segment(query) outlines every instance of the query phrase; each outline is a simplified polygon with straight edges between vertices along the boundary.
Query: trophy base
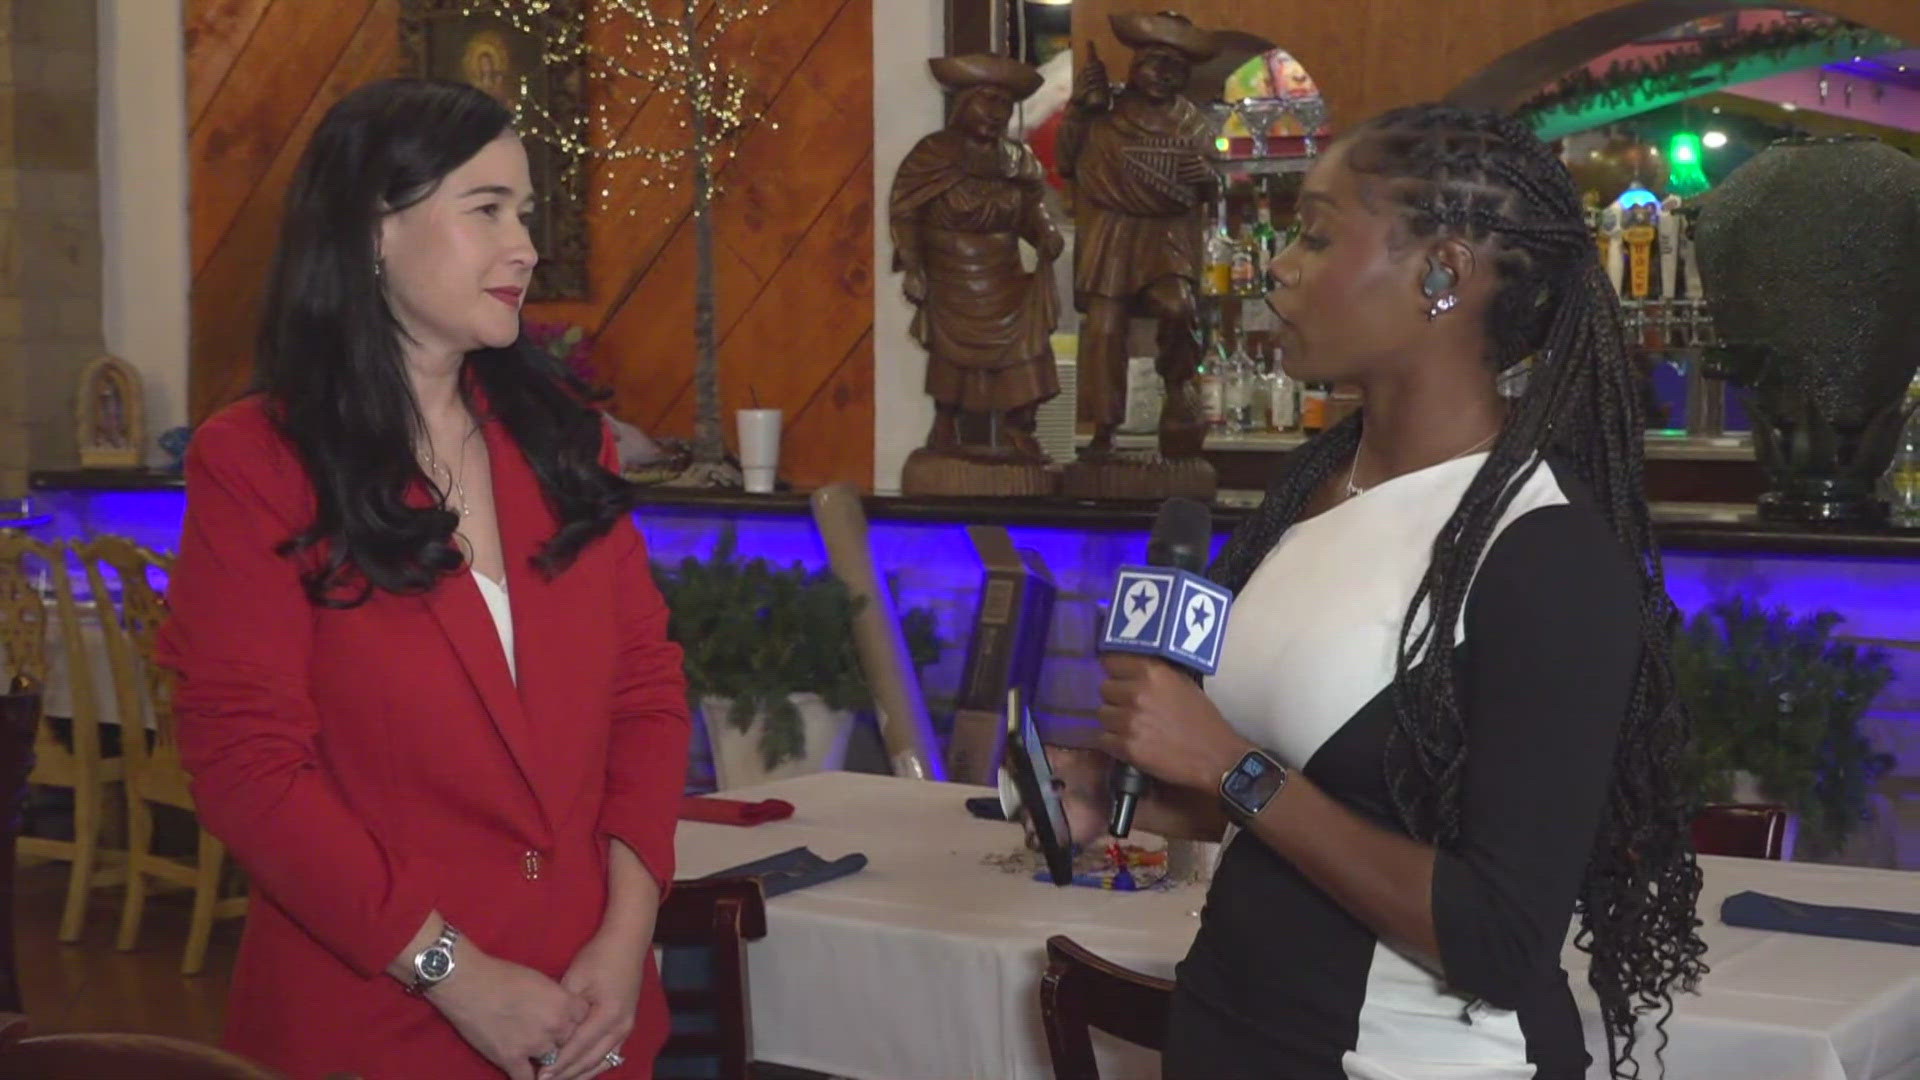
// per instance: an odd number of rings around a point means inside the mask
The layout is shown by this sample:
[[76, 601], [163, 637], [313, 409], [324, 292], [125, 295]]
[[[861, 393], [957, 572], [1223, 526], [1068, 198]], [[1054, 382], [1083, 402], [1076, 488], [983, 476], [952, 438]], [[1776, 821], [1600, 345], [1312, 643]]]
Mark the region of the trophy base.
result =
[[1848, 481], [1815, 481], [1799, 483], [1789, 490], [1766, 492], [1758, 501], [1758, 516], [1764, 521], [1793, 524], [1863, 525], [1884, 525], [1890, 516], [1887, 504], [1874, 496], [1866, 485]]
[[1050, 463], [998, 448], [969, 448], [962, 450], [938, 450], [922, 447], [910, 455], [902, 471], [901, 490], [906, 496], [979, 496], [994, 497], [1053, 496], [1058, 490], [1058, 472]]
[[1109, 452], [1084, 456], [1062, 470], [1061, 494], [1074, 499], [1140, 501], [1185, 497], [1211, 502], [1216, 492], [1217, 480], [1214, 468], [1204, 457], [1186, 456], [1167, 458], [1153, 452]]

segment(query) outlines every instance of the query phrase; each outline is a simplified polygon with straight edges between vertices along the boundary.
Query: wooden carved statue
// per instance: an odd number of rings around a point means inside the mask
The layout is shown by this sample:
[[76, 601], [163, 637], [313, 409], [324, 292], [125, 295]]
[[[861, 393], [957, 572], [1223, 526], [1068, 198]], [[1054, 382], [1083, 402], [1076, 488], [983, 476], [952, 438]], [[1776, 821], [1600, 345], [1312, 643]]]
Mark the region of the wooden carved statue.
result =
[[1177, 14], [1117, 14], [1110, 19], [1115, 36], [1134, 51], [1125, 85], [1113, 86], [1096, 51], [1079, 68], [1058, 143], [1059, 171], [1073, 183], [1076, 222], [1075, 303], [1084, 316], [1078, 355], [1079, 419], [1094, 426], [1086, 461], [1094, 463], [1111, 454], [1114, 433], [1124, 416], [1127, 375], [1127, 332], [1131, 317], [1146, 316], [1159, 323], [1157, 368], [1167, 390], [1159, 426], [1161, 455], [1169, 459], [1197, 456], [1206, 432], [1194, 382], [1201, 354], [1194, 295], [1202, 264], [1203, 212], [1215, 180], [1206, 160], [1215, 132], [1201, 110], [1183, 96], [1192, 66], [1216, 55], [1216, 38]]
[[[1050, 338], [1059, 314], [1052, 268], [1065, 243], [1043, 206], [1044, 170], [1030, 149], [1005, 135], [1014, 105], [1039, 89], [1043, 77], [1031, 66], [1008, 58], [985, 54], [931, 59], [933, 78], [957, 95], [947, 128], [922, 138], [898, 168], [890, 197], [890, 230], [907, 297], [918, 307], [910, 332], [928, 352], [926, 386], [937, 411], [926, 445], [910, 462], [902, 486], [917, 494], [1021, 493], [1044, 480], [1047, 458], [1035, 435], [1036, 410], [1060, 391]], [[1003, 446], [971, 445], [964, 436], [963, 414], [997, 414]], [[1019, 241], [1031, 243], [1040, 263], [1034, 271], [1023, 270]], [[1029, 476], [983, 479], [994, 465], [1010, 466]]]

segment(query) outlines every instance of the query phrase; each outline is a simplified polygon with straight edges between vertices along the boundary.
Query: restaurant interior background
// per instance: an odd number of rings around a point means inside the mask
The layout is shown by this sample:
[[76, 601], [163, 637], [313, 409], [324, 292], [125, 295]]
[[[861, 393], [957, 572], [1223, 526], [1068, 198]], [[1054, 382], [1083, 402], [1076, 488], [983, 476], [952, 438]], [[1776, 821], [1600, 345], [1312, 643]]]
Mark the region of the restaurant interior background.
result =
[[[859, 490], [885, 606], [901, 615], [924, 709], [944, 739], [967, 700], [989, 563], [1005, 572], [1010, 546], [1054, 588], [1033, 682], [1043, 732], [1059, 743], [1088, 739], [1099, 677], [1093, 646], [1115, 566], [1140, 559], [1154, 506], [1042, 498], [947, 499], [901, 496], [901, 469], [933, 417], [888, 232], [888, 189], [906, 151], [946, 116], [927, 58], [981, 50], [1031, 58], [1048, 80], [1014, 120], [1018, 131], [1043, 141], [1067, 94], [1074, 58], [1093, 46], [1118, 67], [1110, 13], [1172, 8], [1240, 43], [1205, 98], [1277, 48], [1308, 72], [1328, 112], [1328, 135], [1394, 104], [1442, 97], [1524, 111], [1561, 149], [1596, 213], [1691, 204], [1785, 136], [1868, 135], [1911, 156], [1920, 149], [1920, 46], [1920, 6], [1909, 0], [1832, 0], [1817, 10], [1701, 0], [1528, 0], [1464, 6], [1409, 0], [779, 0], [718, 45], [748, 73], [766, 113], [722, 156], [712, 218], [720, 414], [731, 451], [736, 408], [783, 410], [777, 493], [651, 487], [637, 515], [659, 566], [694, 576], [724, 547], [795, 571], [797, 589], [827, 581], [830, 561], [807, 495], [832, 483]], [[0, 0], [0, 521], [52, 540], [118, 533], [165, 552], [178, 546], [182, 431], [245, 390], [251, 333], [281, 197], [305, 137], [345, 90], [410, 65], [405, 24], [427, 0]], [[1816, 815], [1834, 813], [1833, 784], [1859, 786], [1843, 845], [1799, 857], [1920, 871], [1920, 521], [1818, 525], [1757, 520], [1752, 511], [1766, 488], [1742, 395], [1711, 375], [1712, 320], [1686, 289], [1629, 303], [1653, 379], [1648, 473], [1673, 598], [1690, 617], [1740, 597], [1796, 620], [1834, 613], [1836, 648], [1815, 664], [1766, 644], [1732, 654], [1701, 638], [1694, 660], [1733, 683], [1732, 699], [1697, 700], [1744, 762], [1811, 738], [1784, 768]], [[698, 228], [688, 183], [667, 181], [638, 159], [593, 163], [582, 191], [580, 289], [527, 306], [527, 319], [552, 336], [612, 392], [608, 411], [660, 439], [694, 436]], [[83, 467], [76, 412], [102, 355], [136, 372], [141, 453], [132, 466]], [[1270, 414], [1208, 438], [1221, 540], [1301, 433], [1270, 430]], [[680, 116], [670, 95], [586, 82], [587, 102], [610, 107], [613, 137], [636, 147], [672, 139]], [[870, 702], [863, 699], [849, 733], [831, 734], [804, 765], [887, 769]], [[1788, 698], [1857, 675], [1864, 663], [1879, 691], [1847, 717]], [[1846, 205], [1778, 205], [1780, 218], [1844, 218]], [[1069, 303], [1056, 342], [1068, 387], [1075, 326]], [[1777, 716], [1727, 715], [1728, 702], [1778, 702]], [[1920, 501], [1920, 446], [1912, 447], [1904, 498]], [[1072, 455], [1071, 419], [1050, 435], [1057, 460]], [[593, 40], [610, 49], [622, 26], [594, 21]], [[715, 663], [758, 663], [745, 642]], [[715, 783], [710, 759], [696, 764], [694, 785]], [[1053, 191], [1055, 218], [1071, 233], [1062, 191]], [[1634, 255], [1620, 254], [1631, 295]], [[1903, 497], [1893, 474], [1880, 494]]]

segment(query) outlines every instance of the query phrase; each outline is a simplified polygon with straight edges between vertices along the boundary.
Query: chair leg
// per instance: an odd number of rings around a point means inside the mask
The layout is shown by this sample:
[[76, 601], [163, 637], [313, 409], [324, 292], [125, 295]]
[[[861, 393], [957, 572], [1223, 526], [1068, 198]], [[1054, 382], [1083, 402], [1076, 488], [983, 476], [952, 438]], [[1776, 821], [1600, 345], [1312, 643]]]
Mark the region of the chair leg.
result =
[[126, 892], [116, 944], [118, 950], [125, 952], [135, 949], [143, 917], [146, 894], [146, 863], [151, 853], [153, 818], [151, 805], [129, 785], [127, 799], [129, 811]]
[[224, 861], [224, 845], [203, 828], [200, 832], [196, 864], [197, 869], [194, 900], [187, 943], [181, 970], [183, 975], [197, 975], [202, 971], [210, 941], [215, 906], [219, 898], [222, 866]]
[[74, 819], [75, 847], [68, 888], [58, 935], [59, 942], [70, 944], [79, 941], [83, 932], [86, 903], [92, 883], [98, 853], [102, 792], [99, 786], [83, 784], [75, 787], [75, 806]]

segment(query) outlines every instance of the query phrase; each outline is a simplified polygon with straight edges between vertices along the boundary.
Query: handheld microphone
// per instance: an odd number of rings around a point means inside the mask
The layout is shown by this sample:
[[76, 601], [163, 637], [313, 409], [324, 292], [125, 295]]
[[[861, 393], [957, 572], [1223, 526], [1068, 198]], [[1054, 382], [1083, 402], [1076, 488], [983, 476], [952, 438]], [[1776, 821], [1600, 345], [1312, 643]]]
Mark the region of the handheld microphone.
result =
[[[1232, 594], [1201, 576], [1208, 561], [1212, 528], [1210, 508], [1191, 499], [1173, 498], [1164, 503], [1155, 522], [1147, 550], [1148, 566], [1122, 566], [1117, 578], [1100, 644], [1102, 651], [1129, 652], [1158, 658], [1182, 668], [1195, 678], [1216, 672]], [[1121, 765], [1114, 772], [1115, 799], [1109, 830], [1118, 839], [1129, 835], [1139, 798], [1145, 793], [1148, 778], [1132, 765]]]

